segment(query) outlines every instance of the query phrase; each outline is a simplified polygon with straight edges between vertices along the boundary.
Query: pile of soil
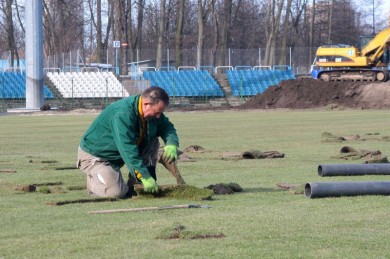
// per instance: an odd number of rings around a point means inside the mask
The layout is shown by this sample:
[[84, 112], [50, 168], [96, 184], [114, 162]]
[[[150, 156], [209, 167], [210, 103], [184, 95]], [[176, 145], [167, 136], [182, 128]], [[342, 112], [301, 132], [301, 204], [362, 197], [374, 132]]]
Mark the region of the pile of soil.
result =
[[238, 108], [245, 109], [261, 109], [284, 108], [299, 109], [314, 108], [328, 106], [332, 108], [338, 107], [361, 108], [390, 108], [390, 82], [362, 82], [344, 81], [328, 82], [307, 78], [297, 78], [299, 79], [283, 81], [278, 85], [269, 87], [264, 93], [256, 95]]

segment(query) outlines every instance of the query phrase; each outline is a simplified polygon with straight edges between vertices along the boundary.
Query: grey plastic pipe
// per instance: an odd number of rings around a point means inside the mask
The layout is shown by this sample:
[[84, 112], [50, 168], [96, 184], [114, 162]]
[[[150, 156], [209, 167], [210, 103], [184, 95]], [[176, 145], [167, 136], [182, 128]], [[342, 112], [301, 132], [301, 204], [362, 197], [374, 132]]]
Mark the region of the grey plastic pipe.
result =
[[305, 184], [305, 189], [304, 193], [307, 198], [313, 198], [334, 197], [347, 196], [370, 195], [390, 195], [390, 181], [372, 181], [368, 182], [322, 182], [312, 183], [310, 182]]
[[390, 163], [380, 163], [376, 164], [326, 164], [318, 166], [318, 175], [323, 177], [326, 176], [345, 176], [368, 175], [390, 175]]

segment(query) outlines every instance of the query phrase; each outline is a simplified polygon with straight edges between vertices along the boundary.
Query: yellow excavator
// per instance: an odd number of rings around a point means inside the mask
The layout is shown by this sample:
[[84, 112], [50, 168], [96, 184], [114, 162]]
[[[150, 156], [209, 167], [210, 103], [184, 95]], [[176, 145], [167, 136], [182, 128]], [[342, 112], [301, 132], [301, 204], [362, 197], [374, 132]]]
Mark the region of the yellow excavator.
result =
[[317, 49], [316, 56], [313, 64], [311, 70], [312, 77], [316, 79], [320, 79], [324, 81], [342, 81], [346, 80], [361, 81], [386, 81], [389, 76], [389, 70], [390, 66], [389, 62], [390, 46], [390, 27], [380, 32], [374, 37], [360, 50], [356, 47], [342, 44], [334, 45], [326, 45], [322, 46]]

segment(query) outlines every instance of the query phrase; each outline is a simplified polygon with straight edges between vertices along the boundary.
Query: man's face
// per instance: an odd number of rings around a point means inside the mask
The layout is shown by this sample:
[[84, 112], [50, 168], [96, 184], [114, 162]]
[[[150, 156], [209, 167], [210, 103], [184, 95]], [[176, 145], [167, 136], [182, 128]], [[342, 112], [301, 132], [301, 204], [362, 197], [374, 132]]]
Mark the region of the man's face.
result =
[[148, 119], [156, 118], [158, 119], [161, 115], [162, 111], [163, 113], [166, 108], [166, 104], [165, 106], [164, 102], [160, 101], [156, 104], [153, 104], [148, 101], [149, 100], [144, 100], [146, 101], [143, 104], [143, 112], [145, 120], [150, 120]]

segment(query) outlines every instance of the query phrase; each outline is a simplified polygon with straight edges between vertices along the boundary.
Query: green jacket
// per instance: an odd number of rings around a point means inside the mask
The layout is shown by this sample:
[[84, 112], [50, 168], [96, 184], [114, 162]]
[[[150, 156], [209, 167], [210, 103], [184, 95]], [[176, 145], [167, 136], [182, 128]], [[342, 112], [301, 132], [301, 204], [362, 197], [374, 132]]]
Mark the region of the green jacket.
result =
[[150, 146], [157, 137], [161, 137], [166, 145], [172, 145], [179, 146], [179, 140], [174, 126], [163, 113], [158, 119], [154, 118], [147, 121], [147, 129], [143, 140], [140, 146], [136, 145], [140, 136], [141, 120], [139, 116], [138, 106], [140, 95], [126, 98], [113, 103], [105, 108], [97, 118], [93, 122], [82, 137], [80, 144], [81, 149], [90, 154], [108, 161], [113, 164], [121, 167], [124, 163], [128, 168], [130, 173], [134, 176], [134, 170], [140, 172], [144, 179], [151, 177], [146, 167], [143, 163], [141, 154], [150, 147]]

